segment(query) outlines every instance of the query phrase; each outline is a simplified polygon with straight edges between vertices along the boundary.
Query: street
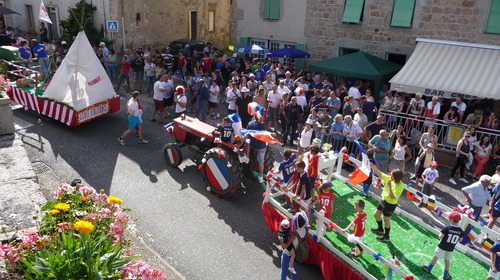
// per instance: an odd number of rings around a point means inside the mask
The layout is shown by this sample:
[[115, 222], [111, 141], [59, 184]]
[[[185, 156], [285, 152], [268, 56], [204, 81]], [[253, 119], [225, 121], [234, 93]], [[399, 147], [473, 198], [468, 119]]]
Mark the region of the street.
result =
[[[124, 199], [124, 208], [130, 208], [132, 216], [137, 219], [136, 226], [143, 239], [183, 275], [188, 279], [279, 279], [281, 249], [278, 243], [276, 234], [271, 233], [264, 220], [261, 208], [263, 189], [255, 182], [247, 181], [248, 191], [240, 191], [233, 198], [222, 199], [207, 190], [196, 163], [188, 158], [197, 156], [183, 148], [184, 161], [178, 169], [167, 167], [161, 153], [164, 144], [174, 141], [160, 124], [149, 122], [151, 111], [151, 98], [147, 97], [141, 100], [144, 107], [144, 137], [150, 144], [139, 144], [137, 137], [132, 134], [125, 138], [126, 146], [120, 146], [117, 139], [128, 126], [124, 104], [131, 96], [127, 95], [122, 98], [122, 108], [120, 112], [97, 119], [81, 126], [74, 128], [21, 109], [14, 111], [15, 120], [25, 128], [17, 130], [25, 144], [31, 163], [44, 163], [58, 176], [68, 181], [78, 178], [97, 189], [103, 189], [106, 193]], [[308, 265], [299, 265], [297, 274], [303, 279], [322, 279], [319, 267]], [[39, 142], [39, 134], [43, 141], [43, 148]], [[36, 124], [40, 117], [42, 124]]]

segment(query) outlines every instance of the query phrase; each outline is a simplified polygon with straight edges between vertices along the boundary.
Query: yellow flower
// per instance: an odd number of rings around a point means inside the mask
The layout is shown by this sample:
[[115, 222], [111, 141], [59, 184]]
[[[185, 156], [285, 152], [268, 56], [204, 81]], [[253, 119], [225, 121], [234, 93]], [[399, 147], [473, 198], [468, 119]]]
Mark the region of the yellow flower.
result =
[[88, 199], [88, 197], [86, 196], [82, 196], [80, 199], [81, 202], [86, 202]]
[[52, 215], [56, 215], [60, 213], [60, 211], [56, 209], [53, 209], [48, 212]]
[[107, 200], [107, 203], [112, 204], [116, 204], [114, 203], [121, 205], [122, 205], [123, 202], [122, 199], [112, 196], [109, 196]]
[[74, 227], [77, 232], [81, 234], [91, 234], [94, 229], [94, 225], [91, 223], [87, 221], [80, 220], [74, 223]]
[[64, 203], [59, 203], [54, 206], [55, 209], [65, 212], [66, 211], [71, 207], [68, 204]]

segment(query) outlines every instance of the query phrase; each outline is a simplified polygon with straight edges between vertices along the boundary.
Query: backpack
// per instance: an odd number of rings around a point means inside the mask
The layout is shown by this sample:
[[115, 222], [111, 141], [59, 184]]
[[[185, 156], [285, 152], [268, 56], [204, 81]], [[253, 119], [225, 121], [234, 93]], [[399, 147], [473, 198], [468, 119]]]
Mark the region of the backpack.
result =
[[307, 230], [304, 238], [301, 238], [296, 231], [295, 233], [294, 233], [299, 241], [299, 243], [298, 248], [295, 249], [296, 253], [295, 261], [299, 263], [303, 263], [308, 258], [309, 248], [310, 247], [306, 239], [307, 237]]

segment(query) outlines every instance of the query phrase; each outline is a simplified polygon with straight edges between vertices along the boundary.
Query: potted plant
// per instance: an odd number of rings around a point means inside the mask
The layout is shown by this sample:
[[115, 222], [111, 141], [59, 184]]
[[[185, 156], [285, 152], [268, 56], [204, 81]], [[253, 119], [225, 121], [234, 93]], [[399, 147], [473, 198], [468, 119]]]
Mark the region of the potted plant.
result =
[[10, 87], [10, 80], [6, 79], [4, 75], [0, 75], [0, 135], [11, 134], [15, 132], [13, 120], [13, 116], [12, 109], [10, 105], [11, 101], [7, 94], [7, 92]]

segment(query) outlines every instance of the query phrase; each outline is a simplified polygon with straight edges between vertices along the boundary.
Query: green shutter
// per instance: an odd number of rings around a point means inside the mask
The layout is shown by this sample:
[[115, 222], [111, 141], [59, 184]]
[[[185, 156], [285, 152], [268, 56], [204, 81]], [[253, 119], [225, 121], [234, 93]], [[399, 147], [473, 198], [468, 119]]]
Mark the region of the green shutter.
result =
[[280, 19], [280, 12], [281, 0], [264, 0], [263, 3], [263, 18], [266, 19], [273, 19], [277, 20]]
[[392, 15], [391, 26], [400, 27], [411, 27], [414, 11], [415, 4], [415, 0], [395, 0], [393, 11]]
[[488, 33], [493, 33], [500, 34], [500, 0], [491, 0], [491, 4], [487, 23], [485, 32]]
[[361, 17], [364, 5], [364, 0], [346, 0], [344, 11], [343, 19], [342, 20], [343, 22], [354, 23], [358, 23], [361, 21]]
[[[304, 60], [306, 60], [302, 58], [300, 59], [296, 59], [294, 60], [295, 64], [295, 68], [298, 72], [302, 69], [304, 68]], [[306, 51], [306, 44], [304, 43], [297, 43], [297, 44], [296, 48], [303, 51]]]
[[[240, 40], [239, 47], [244, 47], [250, 45], [250, 37], [240, 37]], [[239, 57], [244, 59], [245, 53], [239, 53]], [[235, 50], [237, 51], [237, 47]]]
[[263, 3], [263, 16], [261, 16], [265, 19], [268, 19], [270, 16], [270, 4], [271, 0], [264, 0]]
[[279, 20], [280, 18], [280, 10], [281, 0], [270, 0], [269, 11], [269, 19]]

